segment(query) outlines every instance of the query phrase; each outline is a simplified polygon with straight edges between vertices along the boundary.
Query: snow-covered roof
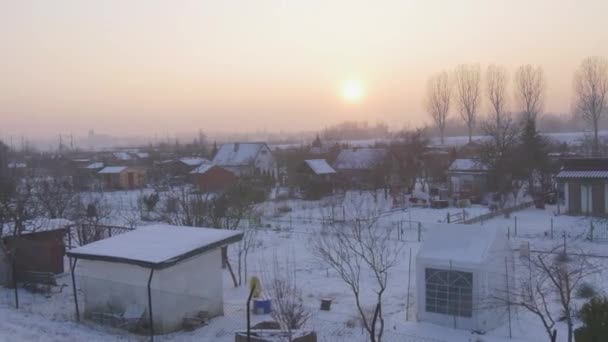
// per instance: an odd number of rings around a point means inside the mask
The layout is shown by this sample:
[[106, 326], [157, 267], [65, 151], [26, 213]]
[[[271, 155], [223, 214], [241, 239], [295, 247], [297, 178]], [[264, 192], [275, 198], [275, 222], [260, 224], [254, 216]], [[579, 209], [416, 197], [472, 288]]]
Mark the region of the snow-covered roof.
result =
[[131, 155], [127, 152], [115, 152], [111, 154], [116, 158], [116, 159], [124, 161], [132, 160], [133, 159]]
[[222, 145], [213, 159], [214, 164], [222, 166], [245, 166], [252, 163], [262, 148], [268, 148], [265, 143], [228, 143]]
[[486, 172], [488, 169], [486, 165], [477, 160], [473, 159], [455, 159], [450, 166], [448, 170], [451, 171], [456, 171], [477, 172]]
[[343, 149], [338, 155], [334, 163], [334, 168], [340, 170], [340, 169], [349, 170], [359, 169], [362, 170], [370, 169], [382, 163], [387, 154], [387, 150], [383, 148], [357, 148], [355, 149]]
[[205, 158], [193, 157], [191, 158], [183, 158], [179, 159], [179, 161], [189, 166], [195, 167], [193, 166], [198, 166], [206, 162], [209, 162], [209, 160]]
[[100, 169], [104, 167], [104, 163], [102, 162], [94, 162], [84, 167], [87, 169]]
[[190, 172], [192, 174], [203, 174], [205, 173], [214, 166], [215, 166], [212, 162], [208, 161], [199, 165], [197, 168]]
[[19, 168], [25, 168], [27, 167], [25, 163], [17, 162], [11, 162], [9, 163], [8, 164], [8, 168], [16, 169]]
[[417, 255], [418, 259], [422, 259], [449, 264], [449, 261], [456, 262], [478, 264], [483, 262], [490, 254], [496, 252], [491, 249], [502, 233], [498, 228], [489, 225], [483, 226], [479, 225], [451, 224], [444, 223], [434, 225], [425, 239]]
[[134, 153], [136, 157], [142, 159], [149, 158], [150, 156], [151, 155], [147, 152], [138, 152]]
[[331, 174], [335, 174], [336, 172], [327, 162], [325, 159], [314, 159], [310, 160], [305, 160], [305, 162], [315, 174], [320, 175]]
[[154, 225], [144, 227], [73, 249], [66, 253], [70, 256], [85, 259], [134, 264], [157, 269], [171, 266], [183, 260], [216, 248], [241, 240], [243, 233], [238, 231], [207, 228], [189, 227], [162, 225]]
[[127, 167], [125, 166], [106, 166], [97, 173], [102, 174], [115, 174], [120, 173], [127, 169]]
[[[23, 231], [21, 231], [21, 235], [24, 235], [41, 232], [51, 231], [65, 228], [73, 223], [72, 221], [65, 219], [58, 218], [56, 219], [52, 219], [41, 217], [25, 222]], [[12, 229], [9, 224], [5, 224], [3, 231], [3, 236], [11, 236], [13, 232], [11, 231]]]

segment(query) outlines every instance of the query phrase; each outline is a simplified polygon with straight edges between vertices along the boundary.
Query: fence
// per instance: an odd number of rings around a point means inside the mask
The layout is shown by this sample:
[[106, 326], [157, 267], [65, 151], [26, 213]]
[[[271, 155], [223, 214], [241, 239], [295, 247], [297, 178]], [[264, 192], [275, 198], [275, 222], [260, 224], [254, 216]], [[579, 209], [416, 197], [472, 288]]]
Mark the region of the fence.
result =
[[488, 213], [470, 218], [465, 220], [461, 223], [470, 224], [479, 223], [483, 223], [483, 222], [502, 215], [509, 214], [513, 212], [525, 209], [533, 205], [534, 204], [534, 201], [524, 202], [509, 208], [505, 208]]

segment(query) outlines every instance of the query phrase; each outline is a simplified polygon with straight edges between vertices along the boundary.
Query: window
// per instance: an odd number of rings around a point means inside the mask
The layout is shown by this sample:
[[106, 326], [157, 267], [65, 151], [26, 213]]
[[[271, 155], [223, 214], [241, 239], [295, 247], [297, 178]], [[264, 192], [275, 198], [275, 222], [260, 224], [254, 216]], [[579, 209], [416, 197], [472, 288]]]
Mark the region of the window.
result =
[[466, 317], [472, 317], [472, 286], [473, 274], [468, 272], [455, 271], [425, 268], [426, 294], [426, 301], [425, 303], [426, 311], [436, 313]]

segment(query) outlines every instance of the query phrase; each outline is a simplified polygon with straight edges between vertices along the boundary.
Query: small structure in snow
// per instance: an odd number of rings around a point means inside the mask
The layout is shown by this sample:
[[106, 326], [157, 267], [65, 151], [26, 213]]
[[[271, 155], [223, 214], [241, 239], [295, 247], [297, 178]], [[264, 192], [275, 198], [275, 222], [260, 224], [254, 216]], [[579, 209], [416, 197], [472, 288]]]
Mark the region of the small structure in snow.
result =
[[506, 291], [506, 279], [505, 260], [511, 260], [506, 234], [499, 229], [487, 226], [454, 224], [438, 224], [432, 227], [430, 236], [426, 238], [416, 257], [416, 300], [418, 316], [420, 320], [460, 329], [486, 331], [500, 325], [505, 313], [505, 306], [490, 304], [497, 301], [492, 297]]
[[120, 190], [140, 188], [144, 186], [145, 182], [145, 170], [139, 167], [121, 166], [106, 166], [98, 172], [102, 180], [104, 189]]
[[387, 149], [381, 148], [353, 148], [351, 149], [345, 149], [341, 150], [333, 164], [333, 166], [340, 176], [343, 182], [358, 185], [373, 183], [374, 173], [386, 161], [389, 154]]
[[557, 176], [558, 189], [563, 188], [563, 195], [564, 207], [562, 208], [558, 205], [558, 213], [562, 212], [573, 215], [582, 215], [605, 216], [608, 212], [608, 158], [571, 158], [562, 160], [562, 166]]
[[219, 149], [213, 159], [213, 164], [220, 166], [233, 172], [238, 176], [251, 176], [257, 174], [262, 174], [275, 175], [276, 164], [272, 152], [266, 143], [258, 142], [254, 143], [231, 143], [223, 144]]
[[151, 327], [151, 333], [166, 333], [181, 329], [185, 320], [203, 315], [207, 318], [223, 314], [223, 293], [220, 247], [239, 241], [242, 237], [242, 232], [205, 228], [156, 225], [149, 226], [70, 250], [67, 254], [78, 262], [77, 274], [84, 297], [84, 314], [88, 317], [105, 317], [110, 316], [124, 319], [128, 312], [142, 319]]
[[230, 186], [234, 184], [238, 181], [238, 177], [232, 172], [219, 166], [215, 165], [210, 162], [207, 162], [202, 164], [191, 172], [190, 173], [192, 182], [198, 187], [200, 191], [207, 192], [213, 192], [217, 193], [225, 190]]
[[305, 160], [296, 168], [296, 183], [305, 196], [310, 199], [318, 199], [323, 196], [333, 192], [333, 183], [336, 172], [326, 161], [325, 159], [313, 159], [311, 160]]
[[455, 159], [448, 169], [448, 175], [450, 191], [453, 196], [460, 199], [479, 199], [487, 192], [488, 167], [476, 159]]

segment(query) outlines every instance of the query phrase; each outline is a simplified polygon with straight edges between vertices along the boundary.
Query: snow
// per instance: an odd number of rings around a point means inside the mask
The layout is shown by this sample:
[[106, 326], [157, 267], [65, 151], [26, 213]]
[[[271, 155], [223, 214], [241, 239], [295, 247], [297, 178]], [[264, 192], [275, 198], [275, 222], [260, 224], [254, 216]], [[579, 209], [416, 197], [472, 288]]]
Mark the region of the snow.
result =
[[495, 227], [489, 226], [457, 224], [438, 224], [431, 229], [431, 233], [426, 236], [418, 255], [419, 258], [442, 261], [451, 260], [457, 262], [477, 264], [482, 262], [487, 255], [488, 249], [495, 241], [500, 230]]
[[486, 171], [488, 170], [487, 166], [483, 165], [480, 161], [472, 159], [455, 159], [450, 166], [448, 170], [451, 171], [465, 171], [469, 172], [478, 171]]
[[209, 228], [187, 227], [164, 225], [153, 225], [140, 228], [133, 231], [102, 240], [72, 250], [68, 253], [76, 256], [84, 255], [126, 259], [130, 260], [157, 264], [165, 262], [183, 255], [194, 250], [219, 243], [228, 239], [239, 237], [242, 233], [238, 231], [233, 231]]
[[141, 159], [145, 159], [150, 157], [149, 153], [145, 152], [138, 152], [134, 153], [137, 158]]
[[208, 159], [196, 157], [191, 157], [193, 158], [183, 158], [179, 159], [179, 161], [189, 166], [198, 166], [209, 161]]
[[87, 169], [102, 169], [104, 167], [104, 163], [102, 162], [94, 162], [84, 167]]
[[334, 168], [340, 170], [357, 170], [355, 169], [363, 170], [370, 169], [382, 162], [387, 153], [387, 149], [377, 148], [358, 148], [354, 149], [345, 149], [340, 151], [334, 163]]
[[125, 166], [108, 166], [97, 172], [100, 174], [117, 174], [122, 172], [128, 168]]
[[335, 174], [336, 172], [327, 162], [325, 159], [313, 159], [311, 160], [305, 160], [305, 163], [312, 169], [315, 174], [320, 175], [331, 174]]
[[127, 152], [115, 152], [111, 154], [118, 160], [125, 161], [127, 161], [132, 160], [132, 156]]
[[[369, 192], [354, 191], [341, 196], [334, 196], [317, 201], [291, 200], [266, 202], [257, 207], [263, 215], [263, 226], [268, 228], [260, 228], [248, 257], [249, 276], [261, 276], [275, 255], [285, 259], [294, 257], [299, 287], [303, 290], [303, 299], [312, 314], [308, 327], [317, 332], [321, 342], [360, 342], [369, 341], [358, 324], [354, 298], [340, 278], [314, 256], [307, 242], [314, 237], [321, 225], [321, 221], [335, 206], [336, 216], [341, 216], [343, 206], [348, 208], [348, 203], [361, 200], [364, 207], [384, 212], [383, 223], [389, 226], [395, 222], [401, 222], [404, 231], [402, 256], [389, 276], [389, 285], [384, 296], [383, 311], [386, 320], [385, 341], [426, 342], [508, 342], [540, 341], [548, 339], [537, 317], [523, 310], [513, 309], [513, 338], [509, 339], [509, 331], [506, 318], [501, 327], [480, 336], [465, 330], [459, 330], [416, 321], [415, 303], [410, 302], [409, 321], [405, 320], [408, 274], [409, 250], [413, 257], [443, 226], [435, 223], [445, 220], [446, 214], [463, 211], [455, 208], [439, 209], [410, 207], [393, 210], [391, 200], [385, 201], [381, 192], [375, 196]], [[57, 281], [66, 287], [60, 292], [56, 287], [51, 295], [33, 294], [20, 289], [20, 309], [14, 309], [14, 295], [12, 289], [0, 288], [0, 341], [105, 341], [109, 340], [140, 341], [147, 338], [88, 322], [75, 323], [70, 277], [68, 272]], [[564, 233], [570, 244], [598, 254], [606, 254], [606, 244], [592, 243], [585, 239], [591, 221], [599, 227], [603, 221], [585, 217], [555, 216], [555, 206], [549, 206], [544, 210], [530, 208], [513, 213], [510, 218], [498, 217], [483, 222], [483, 228], [510, 228], [512, 246], [529, 243], [532, 249], [544, 249], [560, 244]], [[246, 320], [245, 302], [248, 294], [247, 285], [234, 288], [228, 271], [224, 269], [224, 316], [212, 319], [205, 326], [190, 332], [183, 331], [155, 337], [157, 341], [212, 341], [223, 342], [234, 341], [234, 332], [243, 330]], [[120, 220], [129, 210], [140, 216], [137, 207], [131, 205], [142, 194], [138, 191], [119, 191], [104, 194], [117, 213], [114, 224], [125, 225]], [[362, 270], [361, 286], [363, 306], [367, 308], [374, 304], [374, 293], [370, 287], [374, 280], [368, 270]], [[601, 272], [591, 280], [603, 286], [598, 288], [604, 294], [608, 283], [608, 272]], [[318, 305], [321, 298], [333, 299], [331, 312], [320, 311]], [[472, 216], [488, 213], [487, 207], [475, 206], [464, 209]], [[558, 341], [565, 340], [565, 324], [557, 321]], [[138, 239], [116, 250], [127, 253], [139, 243]], [[269, 315], [252, 315], [252, 324], [271, 319]], [[275, 208], [287, 205], [294, 210], [285, 214], [277, 214]], [[421, 221], [423, 242], [417, 242], [417, 221]], [[237, 249], [232, 246], [228, 250], [231, 261], [236, 262]], [[164, 245], [181, 239], [172, 235], [160, 242]], [[416, 280], [412, 278], [411, 294], [416, 293]], [[454, 254], [464, 254], [469, 252], [455, 250]], [[513, 231], [517, 219], [517, 237]], [[444, 229], [460, 227], [452, 224]], [[555, 234], [551, 239], [551, 226]], [[132, 232], [145, 231], [145, 227]]]
[[264, 143], [228, 143], [222, 145], [213, 159], [213, 164], [221, 166], [243, 166], [252, 163], [261, 149], [267, 145]]
[[203, 174], [205, 173], [213, 167], [216, 166], [212, 163], [213, 162], [207, 161], [198, 166], [198, 167], [189, 173], [194, 174]]
[[8, 163], [8, 168], [14, 169], [25, 168], [27, 167], [25, 163], [15, 162], [12, 162]]

